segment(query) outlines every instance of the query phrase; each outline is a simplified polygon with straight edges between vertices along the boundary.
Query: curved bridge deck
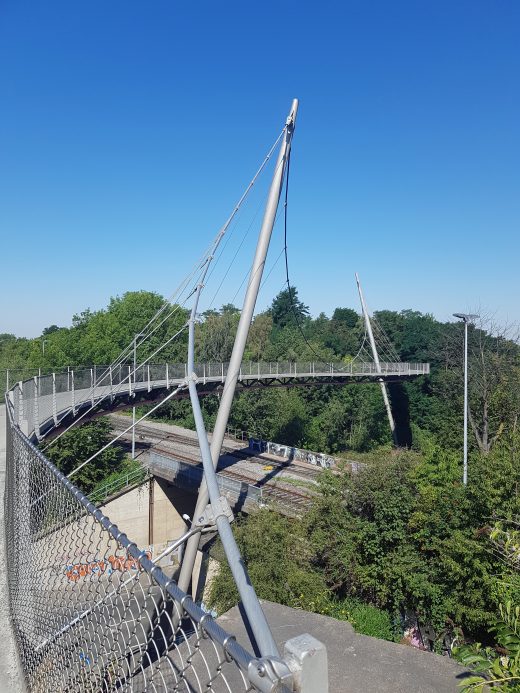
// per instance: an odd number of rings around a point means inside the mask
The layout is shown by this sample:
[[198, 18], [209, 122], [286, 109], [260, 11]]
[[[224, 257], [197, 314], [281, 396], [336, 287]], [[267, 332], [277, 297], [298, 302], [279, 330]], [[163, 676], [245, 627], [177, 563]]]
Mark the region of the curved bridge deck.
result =
[[[186, 397], [188, 377], [195, 378], [200, 394], [207, 394], [223, 388], [228, 371], [228, 363], [196, 364], [195, 373], [188, 375], [186, 364], [158, 364], [139, 366], [134, 374], [132, 365], [104, 366], [77, 369], [37, 376], [17, 384], [7, 393], [13, 405], [17, 423], [25, 434], [37, 440], [70, 423], [80, 415], [95, 409], [97, 413], [157, 400], [168, 393], [174, 398]], [[429, 364], [415, 363], [380, 363], [378, 369], [375, 363], [259, 362], [242, 363], [238, 376], [238, 386], [242, 388], [255, 387], [335, 384], [339, 385], [351, 382], [401, 381], [429, 374]]]

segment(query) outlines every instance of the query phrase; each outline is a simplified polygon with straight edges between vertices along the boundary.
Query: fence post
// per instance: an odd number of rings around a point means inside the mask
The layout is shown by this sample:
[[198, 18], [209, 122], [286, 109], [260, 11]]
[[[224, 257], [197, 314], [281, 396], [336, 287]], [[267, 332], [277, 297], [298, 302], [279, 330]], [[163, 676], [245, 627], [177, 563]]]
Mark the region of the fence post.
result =
[[205, 386], [206, 382], [206, 365], [204, 362], [203, 367], [203, 383]]
[[222, 361], [221, 368], [221, 380], [223, 384], [224, 382], [224, 364]]
[[112, 404], [114, 400], [113, 391], [113, 379], [112, 368], [111, 364], [109, 368], [110, 386], [110, 400]]
[[40, 438], [39, 422], [38, 401], [39, 379], [38, 376], [34, 376], [34, 391], [33, 414], [33, 423], [34, 431], [39, 441]]
[[94, 372], [93, 368], [90, 369], [91, 383], [91, 402], [92, 408], [94, 405]]
[[[128, 380], [129, 390], [129, 394], [132, 395], [132, 382], [131, 371], [131, 367], [129, 364], [128, 369]], [[134, 372], [134, 382], [135, 384], [135, 378], [136, 374]], [[135, 385], [134, 384], [134, 389], [135, 389]]]
[[148, 388], [148, 392], [152, 391], [151, 390], [150, 375], [150, 367], [151, 366], [147, 365], [147, 372]]
[[9, 387], [9, 369], [6, 369], [6, 392], [8, 392], [10, 388]]
[[294, 676], [295, 689], [300, 693], [328, 693], [329, 689], [328, 682], [328, 666], [326, 646], [309, 634], [303, 634], [287, 641], [284, 645], [284, 659]]
[[166, 389], [169, 390], [169, 372], [168, 363], [166, 363]]
[[67, 366], [67, 391], [70, 391], [70, 366]]
[[19, 396], [18, 419], [18, 424], [19, 428], [22, 428], [22, 423], [24, 414], [23, 397], [23, 382], [24, 381], [20, 380], [18, 385], [19, 389]]
[[74, 375], [74, 371], [72, 371], [71, 374], [71, 403], [72, 413], [74, 417], [76, 415], [75, 402], [75, 390]]
[[53, 371], [52, 376], [52, 406], [53, 418], [55, 426], [59, 425], [58, 424], [57, 413], [56, 386], [56, 375]]

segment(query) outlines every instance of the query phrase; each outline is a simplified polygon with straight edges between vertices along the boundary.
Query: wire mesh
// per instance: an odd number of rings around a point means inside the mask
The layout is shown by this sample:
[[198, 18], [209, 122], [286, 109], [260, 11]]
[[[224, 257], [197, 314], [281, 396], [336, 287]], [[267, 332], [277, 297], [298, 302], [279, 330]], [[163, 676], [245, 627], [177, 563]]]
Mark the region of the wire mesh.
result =
[[29, 690], [38, 692], [61, 691], [208, 691], [221, 692], [257, 690], [249, 682], [248, 669], [256, 660], [184, 593], [176, 585], [173, 567], [162, 569], [154, 564], [153, 557], [138, 548], [73, 485], [52, 464], [28, 439], [15, 424], [12, 405], [8, 401], [6, 495], [6, 545], [8, 582], [11, 613], [21, 659]]
[[[79, 410], [85, 413], [95, 406], [114, 399], [165, 387], [170, 389], [186, 382], [187, 366], [183, 363], [169, 364], [152, 364], [138, 367], [134, 378], [132, 365], [125, 364], [114, 367], [100, 366], [84, 369], [72, 369], [66, 372], [38, 376], [16, 384], [8, 394], [14, 406], [15, 420], [27, 434], [43, 435], [71, 411], [75, 415]], [[369, 357], [347, 362], [260, 362], [246, 361], [241, 364], [239, 380], [295, 379], [299, 378], [343, 376], [361, 377], [383, 375], [396, 377], [429, 374], [429, 364], [380, 361], [379, 369]], [[224, 382], [228, 372], [229, 363], [196, 363], [195, 372], [201, 383], [212, 382]]]

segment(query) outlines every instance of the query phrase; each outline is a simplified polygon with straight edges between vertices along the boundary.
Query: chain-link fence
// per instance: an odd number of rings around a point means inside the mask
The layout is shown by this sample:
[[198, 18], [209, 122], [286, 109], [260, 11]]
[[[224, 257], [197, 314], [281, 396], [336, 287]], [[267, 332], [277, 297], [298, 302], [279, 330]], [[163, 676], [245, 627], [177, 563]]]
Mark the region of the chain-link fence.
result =
[[293, 690], [292, 674], [283, 660], [256, 658], [243, 648], [188, 596], [178, 588], [172, 568], [159, 568], [156, 558], [142, 551], [86, 498], [28, 439], [16, 424], [12, 403], [7, 400], [6, 530], [6, 559], [11, 614], [23, 668], [29, 689], [36, 692], [75, 691], [107, 692], [112, 691], [209, 691], [220, 692]]

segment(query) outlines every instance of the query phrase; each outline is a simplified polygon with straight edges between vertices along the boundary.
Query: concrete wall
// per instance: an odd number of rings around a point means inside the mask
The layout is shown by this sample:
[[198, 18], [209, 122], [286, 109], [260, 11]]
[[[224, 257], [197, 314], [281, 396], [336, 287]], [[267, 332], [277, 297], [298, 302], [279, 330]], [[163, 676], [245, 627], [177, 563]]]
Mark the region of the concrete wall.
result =
[[[151, 548], [153, 557], [159, 555], [166, 547], [183, 534], [186, 528], [182, 515], [187, 513], [191, 518], [195, 508], [196, 494], [180, 489], [167, 481], [159, 478], [155, 478], [125, 493], [101, 507], [102, 512], [126, 534], [139, 547], [143, 549]], [[194, 568], [194, 585], [191, 596], [201, 595], [204, 587], [202, 582], [206, 574], [207, 562], [199, 551]], [[172, 576], [175, 578], [176, 555], [172, 554], [159, 563], [160, 567], [172, 566], [174, 571]]]
[[[153, 479], [109, 502], [101, 508], [103, 513], [122, 530], [140, 547], [145, 547], [151, 544], [161, 544], [177, 539], [185, 529], [185, 524], [182, 515], [186, 513], [191, 516], [193, 512], [196, 498], [193, 494], [175, 487], [166, 481], [159, 479]], [[152, 493], [150, 493], [150, 484], [152, 484]], [[152, 526], [149, 525], [153, 518]]]

